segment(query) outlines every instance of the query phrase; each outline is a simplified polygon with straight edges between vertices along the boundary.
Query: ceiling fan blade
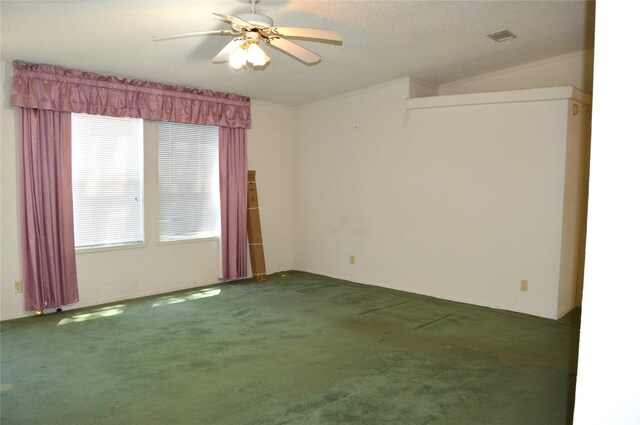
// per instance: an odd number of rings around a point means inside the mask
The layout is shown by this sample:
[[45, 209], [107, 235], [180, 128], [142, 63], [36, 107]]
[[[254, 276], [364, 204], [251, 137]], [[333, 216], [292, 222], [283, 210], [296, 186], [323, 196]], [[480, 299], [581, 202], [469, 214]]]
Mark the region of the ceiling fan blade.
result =
[[196, 36], [219, 35], [231, 35], [238, 34], [230, 30], [216, 30], [212, 31], [206, 31], [187, 33], [170, 35], [168, 36], [157, 37], [153, 37], [153, 41], [160, 41], [174, 39], [192, 37]]
[[252, 28], [254, 25], [249, 22], [234, 16], [213, 12], [211, 13], [221, 19], [236, 25], [236, 26], [244, 28]]
[[220, 63], [227, 62], [231, 53], [236, 49], [240, 47], [245, 41], [245, 38], [239, 37], [234, 39], [230, 42], [214, 57], [213, 62], [216, 63]]
[[275, 27], [270, 30], [279, 35], [289, 37], [309, 39], [323, 40], [337, 42], [342, 42], [342, 36], [335, 31], [331, 30], [311, 28], [289, 27]]
[[315, 53], [297, 44], [283, 38], [270, 38], [272, 39], [267, 39], [267, 43], [280, 50], [307, 64], [314, 64], [320, 61], [321, 57]]

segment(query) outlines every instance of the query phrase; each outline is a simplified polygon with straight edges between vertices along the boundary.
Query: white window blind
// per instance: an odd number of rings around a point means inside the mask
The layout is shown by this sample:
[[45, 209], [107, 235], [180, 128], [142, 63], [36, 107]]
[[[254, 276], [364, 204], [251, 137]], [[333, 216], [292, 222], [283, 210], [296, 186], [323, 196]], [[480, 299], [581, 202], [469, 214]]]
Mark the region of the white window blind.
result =
[[215, 237], [220, 235], [220, 213], [218, 157], [218, 127], [209, 126], [163, 122], [159, 122], [159, 157], [158, 170], [159, 202], [159, 241], [171, 241]]
[[72, 161], [75, 241], [76, 248], [89, 248], [125, 244], [142, 243], [144, 239], [143, 202], [143, 123], [142, 119], [123, 118], [81, 114], [72, 114]]

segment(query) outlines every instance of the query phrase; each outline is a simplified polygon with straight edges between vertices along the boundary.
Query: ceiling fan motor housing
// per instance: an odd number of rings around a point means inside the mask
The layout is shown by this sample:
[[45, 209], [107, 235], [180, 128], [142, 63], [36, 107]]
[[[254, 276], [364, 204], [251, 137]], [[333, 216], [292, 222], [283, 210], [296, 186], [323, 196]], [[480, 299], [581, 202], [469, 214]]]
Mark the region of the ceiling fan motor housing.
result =
[[244, 39], [251, 42], [258, 42], [260, 38], [260, 34], [258, 32], [250, 31], [244, 33]]
[[[273, 20], [268, 16], [255, 13], [250, 13], [246, 14], [240, 14], [236, 17], [250, 23], [256, 27], [256, 28], [265, 29], [269, 28], [273, 26]], [[236, 31], [242, 31], [244, 28], [234, 23], [231, 23], [232, 28]]]

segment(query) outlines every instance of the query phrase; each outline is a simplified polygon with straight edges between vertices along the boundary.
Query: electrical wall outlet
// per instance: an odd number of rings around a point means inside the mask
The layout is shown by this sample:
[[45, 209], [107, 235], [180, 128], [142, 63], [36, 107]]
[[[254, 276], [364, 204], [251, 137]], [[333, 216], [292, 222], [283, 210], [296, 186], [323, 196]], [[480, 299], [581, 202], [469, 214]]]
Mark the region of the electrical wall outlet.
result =
[[351, 265], [355, 265], [355, 255], [350, 255], [350, 260], [349, 260]]
[[525, 292], [528, 291], [528, 280], [524, 279], [522, 279], [520, 283], [520, 290]]
[[23, 289], [22, 286], [22, 282], [21, 280], [18, 280], [14, 281], [14, 293], [22, 293]]

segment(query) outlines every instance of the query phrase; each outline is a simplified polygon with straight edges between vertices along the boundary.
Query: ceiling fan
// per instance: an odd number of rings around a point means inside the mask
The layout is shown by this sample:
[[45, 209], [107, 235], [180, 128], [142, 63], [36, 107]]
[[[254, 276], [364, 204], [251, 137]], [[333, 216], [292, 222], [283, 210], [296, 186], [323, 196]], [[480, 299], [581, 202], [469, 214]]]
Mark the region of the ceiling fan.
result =
[[305, 39], [310, 41], [341, 44], [342, 38], [340, 34], [332, 30], [312, 28], [290, 27], [274, 27], [272, 17], [256, 13], [255, 6], [260, 0], [247, 0], [252, 4], [250, 13], [233, 16], [213, 12], [214, 16], [229, 23], [232, 29], [227, 30], [217, 30], [186, 33], [154, 38], [154, 41], [158, 41], [198, 36], [219, 35], [232, 35], [237, 36], [222, 49], [213, 59], [214, 64], [228, 62], [235, 69], [241, 69], [248, 64], [254, 67], [261, 67], [266, 65], [270, 59], [260, 47], [260, 41], [284, 52], [310, 66], [317, 63], [322, 59], [319, 55], [285, 38]]

